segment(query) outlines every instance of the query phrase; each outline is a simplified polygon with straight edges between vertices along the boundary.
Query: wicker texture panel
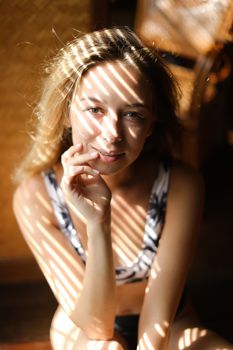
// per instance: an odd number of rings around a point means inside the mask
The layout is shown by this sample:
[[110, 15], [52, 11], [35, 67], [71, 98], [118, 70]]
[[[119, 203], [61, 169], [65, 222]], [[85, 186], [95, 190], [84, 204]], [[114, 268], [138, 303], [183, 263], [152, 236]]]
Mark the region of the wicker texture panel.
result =
[[146, 40], [153, 42], [163, 50], [180, 54], [185, 56], [196, 57], [200, 54], [205, 54], [222, 43], [232, 39], [233, 4], [232, 0], [138, 0], [139, 5], [136, 24], [137, 32]]
[[22, 155], [28, 138], [25, 126], [31, 115], [32, 105], [36, 99], [42, 62], [52, 54], [54, 50], [60, 47], [61, 43], [71, 39], [78, 31], [85, 32], [90, 30], [91, 22], [90, 0], [0, 0], [0, 21], [1, 25], [0, 38], [0, 114], [0, 142], [1, 156], [0, 179], [1, 202], [0, 219], [0, 259], [18, 259], [32, 256], [25, 244], [14, 219], [11, 207], [12, 195], [14, 188], [11, 180], [11, 176], [15, 166]]

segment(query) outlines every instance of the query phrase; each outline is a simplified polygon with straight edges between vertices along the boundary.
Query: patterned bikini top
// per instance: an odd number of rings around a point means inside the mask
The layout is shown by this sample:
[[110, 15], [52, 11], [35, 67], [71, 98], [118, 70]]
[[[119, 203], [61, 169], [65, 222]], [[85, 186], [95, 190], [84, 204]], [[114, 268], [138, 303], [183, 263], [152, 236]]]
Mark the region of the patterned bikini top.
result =
[[[157, 252], [165, 215], [168, 187], [169, 183], [170, 167], [161, 163], [159, 167], [159, 171], [153, 185], [150, 197], [146, 219], [143, 242], [142, 247], [136, 259], [129, 264], [123, 267], [115, 267], [116, 281], [117, 285], [142, 281], [149, 276], [150, 270], [155, 256]], [[61, 230], [67, 238], [72, 246], [85, 264], [87, 259], [86, 254], [80, 240], [79, 235], [74, 226], [66, 203], [61, 189], [58, 185], [54, 171], [50, 169], [43, 173], [44, 181], [51, 201], [55, 216]]]

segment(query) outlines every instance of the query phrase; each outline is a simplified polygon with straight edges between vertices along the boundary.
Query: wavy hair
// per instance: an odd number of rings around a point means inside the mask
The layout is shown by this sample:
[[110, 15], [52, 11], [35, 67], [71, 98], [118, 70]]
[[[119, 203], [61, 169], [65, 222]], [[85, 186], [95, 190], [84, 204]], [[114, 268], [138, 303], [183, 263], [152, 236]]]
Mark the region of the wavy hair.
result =
[[148, 141], [144, 152], [149, 151], [159, 156], [163, 156], [169, 154], [179, 138], [179, 123], [175, 113], [177, 106], [178, 91], [175, 80], [164, 62], [155, 49], [147, 46], [140, 40], [132, 30], [127, 27], [116, 27], [105, 29], [82, 35], [67, 43], [46, 66], [45, 70], [46, 76], [43, 83], [40, 100], [34, 111], [35, 119], [35, 124], [29, 151], [24, 159], [18, 167], [15, 178], [18, 182], [55, 165], [59, 160], [62, 153], [72, 144], [70, 127], [68, 127], [69, 107], [75, 87], [80, 81], [83, 75], [89, 68], [104, 62], [118, 60], [136, 66], [149, 82], [153, 90], [153, 106], [156, 117], [156, 127]]

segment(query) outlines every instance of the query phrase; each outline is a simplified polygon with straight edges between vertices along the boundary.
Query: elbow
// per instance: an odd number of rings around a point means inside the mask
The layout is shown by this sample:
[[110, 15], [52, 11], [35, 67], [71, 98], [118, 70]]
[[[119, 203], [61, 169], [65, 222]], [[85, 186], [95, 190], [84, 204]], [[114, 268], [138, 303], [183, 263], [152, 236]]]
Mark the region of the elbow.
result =
[[94, 329], [89, 328], [85, 330], [83, 330], [87, 336], [90, 340], [99, 340], [108, 341], [113, 339], [114, 335], [114, 330], [112, 329]]
[[114, 335], [114, 331], [115, 315], [113, 312], [103, 312], [101, 315], [97, 314], [91, 309], [84, 308], [84, 310], [81, 310], [81, 305], [79, 308], [77, 305], [77, 308], [69, 313], [69, 317], [76, 326], [81, 329], [90, 340], [103, 340], [105, 341], [113, 339]]
[[71, 318], [71, 319], [76, 326], [81, 329], [90, 340], [103, 340], [105, 341], [112, 340], [114, 336], [114, 325], [111, 327], [107, 327], [96, 322], [90, 322], [90, 320], [82, 320], [83, 322], [78, 321]]

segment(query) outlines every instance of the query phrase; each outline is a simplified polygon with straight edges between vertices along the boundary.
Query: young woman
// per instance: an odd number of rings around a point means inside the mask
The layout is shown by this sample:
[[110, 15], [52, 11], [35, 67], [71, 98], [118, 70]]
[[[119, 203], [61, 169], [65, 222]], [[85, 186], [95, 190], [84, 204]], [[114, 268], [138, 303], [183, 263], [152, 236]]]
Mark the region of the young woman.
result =
[[141, 350], [190, 349], [233, 349], [230, 345], [213, 333], [199, 326], [188, 305], [185, 289], [185, 281], [197, 240], [203, 204], [203, 186], [201, 178], [195, 171], [171, 158], [179, 132], [179, 124], [175, 115], [176, 101], [176, 89], [171, 75], [157, 53], [144, 45], [129, 28], [114, 28], [94, 32], [75, 39], [59, 52], [46, 70], [47, 74], [37, 112], [37, 124], [30, 151], [18, 171], [17, 177], [20, 183], [14, 197], [14, 211], [24, 236], [40, 266], [59, 304], [51, 325], [51, 343], [54, 350], [79, 349], [136, 349]]

